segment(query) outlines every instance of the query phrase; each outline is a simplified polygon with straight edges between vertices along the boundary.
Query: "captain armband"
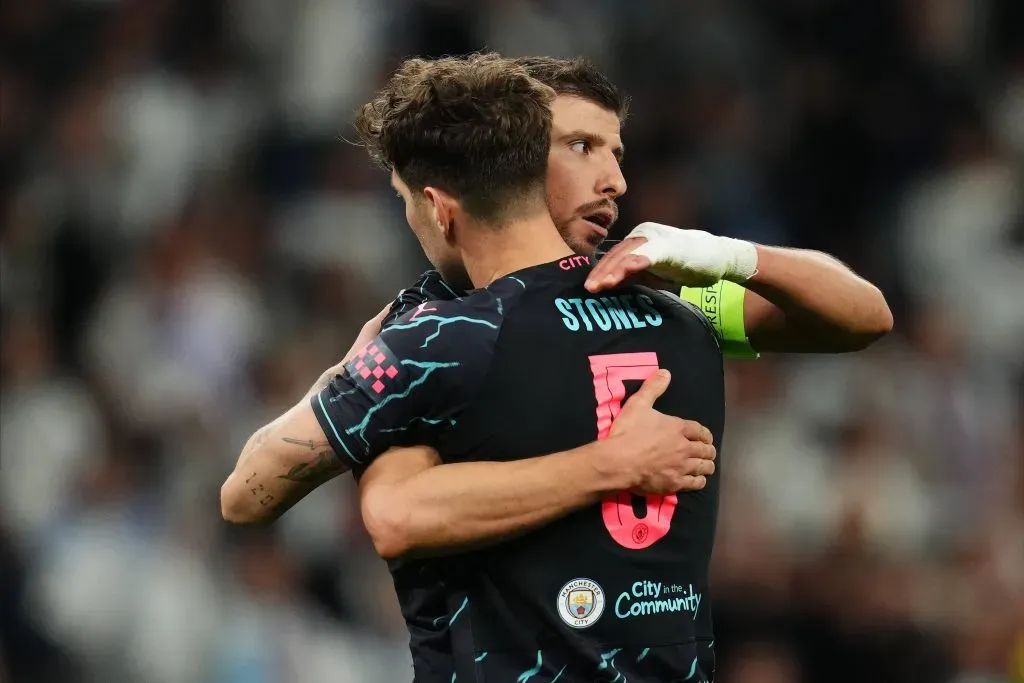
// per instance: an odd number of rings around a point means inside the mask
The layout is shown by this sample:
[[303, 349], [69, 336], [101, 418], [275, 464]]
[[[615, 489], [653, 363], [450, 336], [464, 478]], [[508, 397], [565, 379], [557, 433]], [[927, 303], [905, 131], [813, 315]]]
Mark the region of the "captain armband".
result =
[[748, 359], [755, 359], [759, 357], [758, 353], [751, 345], [746, 335], [744, 323], [744, 303], [746, 290], [740, 285], [729, 281], [721, 280], [709, 287], [683, 287], [679, 294], [680, 298], [698, 307], [713, 326], [720, 340], [723, 356], [731, 358]]

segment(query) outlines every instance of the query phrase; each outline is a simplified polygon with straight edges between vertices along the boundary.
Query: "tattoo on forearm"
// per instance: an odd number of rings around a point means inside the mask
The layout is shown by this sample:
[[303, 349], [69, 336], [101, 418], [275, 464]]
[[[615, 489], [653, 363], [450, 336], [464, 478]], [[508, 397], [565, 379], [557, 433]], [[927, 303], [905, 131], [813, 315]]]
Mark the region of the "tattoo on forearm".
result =
[[333, 453], [329, 451], [317, 454], [315, 459], [307, 463], [301, 463], [294, 466], [285, 474], [277, 476], [278, 478], [304, 484], [317, 484], [321, 483], [340, 471], [341, 467]]
[[[262, 484], [256, 484], [255, 486], [250, 488], [250, 493], [257, 499], [261, 506], [266, 506], [274, 500], [274, 496], [268, 492]], [[244, 481], [248, 485], [258, 474], [254, 472]]]
[[311, 461], [294, 465], [286, 474], [280, 475], [277, 478], [304, 484], [316, 485], [324, 482], [343, 471], [344, 467], [332, 451], [328, 442], [316, 442], [312, 440], [300, 440], [284, 437], [283, 441], [290, 444], [301, 446], [317, 454]]
[[330, 449], [330, 444], [326, 441], [316, 442], [312, 440], [300, 440], [287, 437], [283, 437], [282, 440], [286, 443], [302, 446], [311, 451], [321, 451], [325, 449]]

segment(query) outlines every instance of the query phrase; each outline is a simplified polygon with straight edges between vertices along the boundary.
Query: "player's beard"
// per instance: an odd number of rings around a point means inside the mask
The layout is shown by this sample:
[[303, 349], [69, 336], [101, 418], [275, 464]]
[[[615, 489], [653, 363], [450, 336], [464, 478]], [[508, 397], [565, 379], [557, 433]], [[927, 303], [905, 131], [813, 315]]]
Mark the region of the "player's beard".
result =
[[582, 237], [578, 237], [573, 225], [578, 221], [587, 223], [584, 217], [600, 211], [606, 211], [610, 209], [614, 215], [606, 230], [610, 231], [617, 221], [618, 217], [618, 207], [614, 201], [606, 199], [590, 203], [580, 207], [566, 220], [561, 221], [556, 225], [564, 241], [578, 254], [590, 257], [594, 256], [604, 244], [606, 250], [610, 247], [605, 235], [593, 230], [587, 230]]
[[[577, 238], [572, 229], [573, 223], [581, 219], [575, 216], [568, 221], [558, 226], [560, 234], [568, 246], [576, 253], [584, 256], [591, 257], [595, 255], [603, 245], [608, 245], [609, 241], [599, 234], [591, 231], [583, 238]], [[606, 246], [605, 249], [610, 248], [610, 246]]]

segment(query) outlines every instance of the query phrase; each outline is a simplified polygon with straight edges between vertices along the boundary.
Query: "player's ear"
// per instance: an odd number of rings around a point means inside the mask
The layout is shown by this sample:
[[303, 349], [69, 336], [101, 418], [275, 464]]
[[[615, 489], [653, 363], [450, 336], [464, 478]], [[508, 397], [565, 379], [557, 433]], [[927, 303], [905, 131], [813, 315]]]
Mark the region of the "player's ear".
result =
[[432, 223], [440, 232], [446, 243], [452, 243], [454, 234], [454, 218], [457, 208], [457, 203], [455, 199], [443, 191], [432, 187], [425, 187], [423, 191], [431, 207]]

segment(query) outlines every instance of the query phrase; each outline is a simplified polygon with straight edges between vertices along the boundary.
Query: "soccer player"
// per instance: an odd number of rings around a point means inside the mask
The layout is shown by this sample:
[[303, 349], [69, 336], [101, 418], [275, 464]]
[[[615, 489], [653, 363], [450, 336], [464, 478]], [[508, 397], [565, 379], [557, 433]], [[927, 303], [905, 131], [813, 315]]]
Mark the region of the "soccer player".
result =
[[[654, 259], [675, 269], [665, 273], [685, 284], [708, 284], [712, 287], [683, 292], [700, 303], [734, 353], [750, 354], [746, 331], [757, 349], [836, 351], [858, 348], [885, 332], [892, 321], [879, 292], [825, 255], [757, 247], [758, 275], [745, 292], [727, 281], [712, 283], [721, 275], [739, 280], [746, 276], [734, 268], [753, 247], [693, 231], [649, 230]], [[466, 487], [450, 465], [432, 468], [439, 461], [430, 449], [396, 449], [375, 461], [360, 481], [366, 520], [379, 550], [388, 557], [414, 550], [438, 549], [521, 531], [596, 500], [591, 478], [579, 476], [567, 478], [564, 473], [581, 471], [564, 455], [533, 459], [520, 470], [500, 467], [516, 463], [473, 463], [474, 486]], [[548, 204], [565, 237], [580, 252], [594, 251], [615, 216], [613, 200], [626, 189], [617, 165], [621, 150], [618, 128], [626, 107], [614, 87], [585, 62], [535, 58], [525, 61], [529, 70], [557, 90], [549, 169]], [[297, 463], [288, 482], [299, 492], [341, 470], [327, 460], [307, 457], [308, 462]], [[392, 315], [425, 300], [455, 296], [437, 276], [429, 276], [395, 303]], [[275, 508], [277, 501], [232, 518], [258, 518], [261, 511]], [[445, 623], [441, 617], [424, 622], [429, 630]], [[377, 331], [381, 317], [368, 324], [364, 334]], [[633, 271], [645, 263], [635, 260], [630, 263]], [[593, 290], [603, 285], [600, 279], [589, 284]], [[269, 496], [260, 483], [261, 500]], [[279, 493], [280, 502], [294, 497]]]
[[[712, 430], [684, 421], [672, 437], [690, 436], [705, 453], [712, 451], [712, 434], [721, 435], [722, 391], [721, 357], [713, 331], [701, 315], [678, 300], [652, 290], [625, 288], [608, 297], [578, 302], [590, 261], [573, 253], [559, 235], [545, 206], [545, 183], [553, 92], [498, 57], [409, 63], [394, 76], [387, 91], [362, 113], [362, 133], [393, 173], [393, 183], [406, 202], [409, 222], [430, 258], [453, 283], [464, 272], [477, 291], [463, 299], [421, 305], [388, 327], [309, 401], [302, 402], [252, 437], [232, 477], [256, 481], [262, 469], [288, 466], [304, 448], [327, 442], [341, 460], [359, 474], [381, 453], [396, 444], [430, 443], [451, 462], [472, 465], [475, 460], [522, 461], [563, 445], [567, 448], [615, 434], [612, 422], [625, 398], [626, 384], [656, 375], [661, 355], [685, 385], [667, 385], [667, 373], [658, 373], [651, 391], [677, 414], [687, 414], [713, 425]], [[591, 550], [604, 554], [606, 542], [646, 547], [668, 535], [671, 517], [708, 516], [716, 497], [677, 501], [680, 482], [664, 477], [609, 476], [598, 460], [576, 459], [565, 474], [597, 482], [594, 492], [608, 495], [603, 527], [584, 522], [581, 532], [599, 542]], [[446, 579], [444, 565], [420, 563], [410, 571], [394, 571], [399, 595], [415, 602], [418, 585]], [[642, 523], [635, 519], [628, 502], [630, 489], [646, 490], [660, 513]], [[697, 539], [697, 559], [711, 538], [706, 524], [678, 525], [676, 537]], [[571, 310], [579, 304], [578, 315], [590, 315], [601, 333], [580, 338], [581, 322]], [[576, 645], [568, 659], [584, 658], [597, 667], [602, 661], [598, 653]], [[253, 496], [274, 499], [271, 490], [254, 486]], [[502, 672], [502, 657], [496, 649], [491, 671]], [[537, 605], [554, 597], [531, 593]], [[698, 565], [694, 580], [704, 585]], [[554, 554], [544, 562], [559, 564]]]
[[[809, 352], [841, 352], [861, 349], [891, 330], [892, 318], [881, 291], [824, 253], [757, 246], [696, 232], [648, 224], [643, 226], [598, 265], [587, 284], [594, 291], [654, 262], [656, 272], [683, 286], [683, 297], [699, 305], [716, 327], [727, 356], [750, 358], [760, 351]], [[534, 460], [531, 472], [501, 472], [482, 462], [472, 486], [443, 486], [446, 465], [431, 469], [441, 461], [431, 449], [394, 449], [378, 459], [360, 480], [364, 517], [379, 552], [386, 557], [457, 547], [459, 543], [497, 538], [529, 528], [536, 522], [577, 510], [586, 485], [580, 478], [566, 478], [557, 458]], [[561, 60], [541, 57], [519, 60], [534, 76], [556, 89], [548, 184], [548, 206], [564, 238], [578, 253], [593, 254], [616, 215], [613, 201], [626, 190], [619, 166], [622, 153], [620, 126], [626, 114], [625, 100], [605, 77], [583, 60]], [[392, 316], [430, 299], [446, 299], [455, 295], [435, 274], [428, 274], [394, 304]], [[437, 658], [446, 645], [440, 629], [461, 605], [453, 602], [446, 616], [427, 621], [425, 630], [434, 636], [414, 644], [414, 652], [429, 643]], [[654, 252], [611, 269], [618, 255], [634, 251], [645, 238]], [[380, 328], [372, 321], [364, 335]], [[449, 680], [440, 672], [436, 680]]]
[[[423, 303], [383, 331], [314, 402], [314, 412], [334, 450], [359, 471], [394, 442], [396, 433], [434, 443], [445, 462], [524, 459], [608, 434], [630, 382], [641, 382], [665, 366], [677, 377], [660, 398], [669, 413], [695, 418], [720, 439], [723, 427], [724, 387], [721, 352], [711, 325], [696, 309], [655, 290], [626, 286], [592, 297], [584, 287], [591, 263], [565, 246], [544, 203], [549, 131], [548, 90], [496, 57], [407, 64], [362, 114], [359, 125], [366, 144], [392, 172], [393, 184], [406, 202], [408, 220], [428, 255], [450, 282], [465, 272], [476, 291], [459, 300]], [[622, 490], [602, 503], [495, 546], [462, 552], [456, 561], [434, 562], [453, 613], [448, 622], [455, 676], [464, 680], [509, 680], [540, 675], [586, 681], [627, 672], [652, 680], [709, 672], [707, 643], [712, 639], [708, 609], [699, 609], [706, 587], [717, 498], [711, 490], [648, 497], [643, 519], [634, 512], [631, 493]]]
[[[647, 266], [681, 286], [681, 296], [701, 308], [716, 329], [726, 358], [752, 358], [762, 351], [830, 353], [860, 350], [892, 330], [892, 317], [882, 292], [830, 256], [816, 252], [761, 246], [695, 231], [645, 223], [600, 261], [588, 279], [587, 288], [596, 292]], [[426, 472], [441, 461], [431, 449], [402, 448], [380, 456], [359, 481], [363, 515], [378, 552], [389, 558], [416, 552], [434, 552], [517, 533], [595, 501], [582, 479], [566, 481], [560, 458], [538, 459], [530, 473], [508, 472], [481, 462], [471, 492], [449, 497], [443, 484], [446, 471]], [[578, 254], [593, 255], [617, 216], [615, 201], [627, 189], [619, 164], [623, 151], [619, 128], [627, 113], [627, 100], [607, 78], [585, 60], [532, 57], [515, 60], [534, 77], [556, 90], [547, 183], [547, 206], [563, 238]], [[456, 294], [436, 272], [427, 272], [363, 330], [357, 348], [378, 333], [382, 324], [426, 301], [455, 298]], [[245, 515], [259, 518], [261, 512], [249, 506]], [[635, 259], [623, 259], [643, 245]]]

